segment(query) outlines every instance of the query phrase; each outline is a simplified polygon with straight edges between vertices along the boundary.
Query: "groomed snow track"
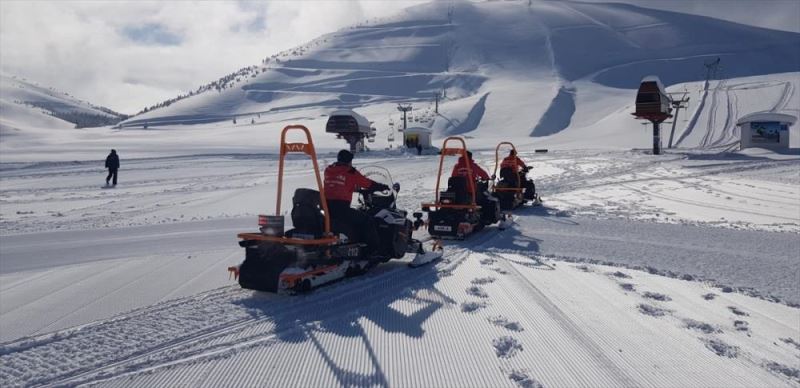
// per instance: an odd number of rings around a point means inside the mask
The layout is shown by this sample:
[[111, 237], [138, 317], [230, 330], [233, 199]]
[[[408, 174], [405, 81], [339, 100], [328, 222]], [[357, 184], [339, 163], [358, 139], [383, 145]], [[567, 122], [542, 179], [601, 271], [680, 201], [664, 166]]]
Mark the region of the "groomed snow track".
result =
[[[549, 263], [525, 250], [495, 248], [534, 240], [513, 228], [501, 232], [492, 227], [464, 242], [447, 244], [445, 258], [433, 265], [410, 269], [401, 262], [389, 262], [363, 277], [346, 280], [304, 295], [290, 297], [251, 292], [230, 286], [144, 308], [84, 326], [5, 344], [0, 349], [0, 382], [4, 386], [71, 386], [87, 384], [105, 386], [315, 386], [536, 386], [532, 384], [575, 386], [661, 386], [688, 385], [721, 386], [785, 385], [791, 382], [761, 366], [773, 360], [747, 355], [729, 360], [703, 348], [712, 339], [728, 347], [739, 348], [713, 336], [694, 337], [682, 324], [693, 310], [714, 308], [696, 294], [689, 312], [678, 311], [619, 288], [618, 277], [587, 272], [585, 266]], [[644, 301], [656, 311], [665, 311], [666, 319], [639, 312]], [[674, 335], [674, 340], [647, 345], [649, 338]], [[719, 309], [723, 315], [735, 301], [720, 301]], [[590, 302], [574, 304], [575, 295], [584, 295]], [[783, 330], [791, 330], [783, 318], [775, 322]], [[615, 316], [617, 328], [602, 317]], [[755, 315], [759, 311], [738, 307]]]

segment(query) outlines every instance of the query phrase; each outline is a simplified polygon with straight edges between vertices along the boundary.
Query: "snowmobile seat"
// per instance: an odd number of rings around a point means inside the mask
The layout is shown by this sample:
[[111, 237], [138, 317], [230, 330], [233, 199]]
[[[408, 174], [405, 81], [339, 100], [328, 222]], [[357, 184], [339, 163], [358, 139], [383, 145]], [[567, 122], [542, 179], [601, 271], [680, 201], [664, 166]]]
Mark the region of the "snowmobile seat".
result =
[[468, 204], [470, 201], [469, 197], [469, 193], [467, 189], [467, 178], [463, 176], [453, 176], [448, 179], [448, 192], [454, 193], [455, 197], [455, 204]]
[[288, 236], [298, 237], [298, 235], [304, 235], [316, 238], [322, 237], [324, 232], [324, 216], [321, 210], [319, 192], [315, 190], [303, 188], [300, 188], [295, 191], [293, 198], [293, 207], [291, 212], [291, 216], [294, 228], [287, 233]]

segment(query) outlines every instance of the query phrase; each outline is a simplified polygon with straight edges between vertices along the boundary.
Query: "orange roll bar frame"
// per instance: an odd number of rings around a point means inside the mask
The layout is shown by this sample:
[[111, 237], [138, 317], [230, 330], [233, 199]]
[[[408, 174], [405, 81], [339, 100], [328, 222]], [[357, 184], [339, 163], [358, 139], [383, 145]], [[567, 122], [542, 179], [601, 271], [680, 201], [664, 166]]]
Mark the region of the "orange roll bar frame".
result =
[[[434, 204], [430, 204], [422, 203], [423, 207], [449, 208], [464, 209], [480, 209], [476, 202], [476, 189], [474, 180], [474, 176], [472, 172], [471, 163], [467, 163], [468, 179], [468, 183], [471, 187], [471, 204], [467, 205], [443, 204], [440, 203], [440, 184], [444, 160], [445, 156], [460, 155], [465, 161], [470, 162], [467, 153], [467, 148], [464, 139], [460, 137], [449, 137], [444, 140], [440, 155], [440, 159], [435, 192], [436, 197]], [[449, 141], [455, 141], [460, 143], [461, 148], [452, 148], [447, 146]]]
[[[493, 176], [497, 177], [498, 168], [500, 164], [499, 153], [500, 147], [503, 145], [510, 145], [512, 149], [517, 155], [515, 146], [510, 142], [502, 142], [497, 145], [496, 150], [496, 159], [495, 168], [493, 172]], [[518, 176], [517, 181], [517, 188], [498, 188], [493, 184], [493, 191], [510, 191], [521, 192], [523, 191], [521, 179]], [[519, 174], [517, 170], [518, 166], [515, 159], [514, 164], [514, 170], [515, 174]]]
[[[321, 205], [324, 211], [324, 223], [325, 237], [318, 239], [301, 239], [284, 237], [268, 236], [256, 233], [241, 233], [237, 235], [240, 239], [251, 240], [270, 241], [296, 245], [323, 245], [337, 243], [337, 238], [331, 234], [330, 223], [330, 217], [325, 194], [324, 186], [321, 177], [314, 147], [310, 132], [307, 127], [300, 125], [290, 125], [283, 128], [281, 133], [277, 195], [276, 216], [280, 216], [283, 184], [283, 173], [285, 156], [289, 153], [303, 153], [310, 156], [313, 164], [316, 179], [319, 190]], [[300, 130], [304, 132], [306, 137], [307, 143], [286, 143], [286, 134], [291, 130]]]

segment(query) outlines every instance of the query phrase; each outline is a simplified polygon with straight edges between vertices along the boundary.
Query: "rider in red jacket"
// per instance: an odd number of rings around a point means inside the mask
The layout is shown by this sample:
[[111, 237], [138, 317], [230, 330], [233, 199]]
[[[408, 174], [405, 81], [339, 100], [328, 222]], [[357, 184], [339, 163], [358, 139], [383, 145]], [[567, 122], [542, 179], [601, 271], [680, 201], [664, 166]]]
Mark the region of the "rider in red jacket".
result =
[[[459, 158], [457, 163], [452, 171], [451, 176], [463, 176], [468, 178], [468, 173], [471, 169], [473, 179], [478, 178], [485, 180], [489, 180], [490, 178], [486, 171], [483, 170], [480, 166], [476, 164], [472, 158], [472, 153], [467, 150], [467, 155], [469, 159], [469, 171], [466, 162], [463, 156]], [[474, 181], [468, 181], [467, 190], [471, 193], [475, 191], [474, 189], [475, 183]]]
[[352, 199], [352, 194], [356, 192], [360, 189], [368, 189], [373, 187], [380, 188], [381, 184], [373, 181], [365, 177], [349, 163], [337, 162], [327, 167], [324, 172], [325, 184], [325, 193], [328, 201], [346, 201], [348, 206]]
[[[512, 149], [509, 154], [501, 163], [501, 176], [514, 186], [525, 187], [525, 198], [531, 199], [535, 198], [535, 186], [534, 182], [526, 177], [529, 167], [516, 155], [516, 151]], [[506, 168], [510, 170], [508, 174], [504, 174]]]
[[337, 162], [327, 167], [324, 172], [324, 185], [326, 200], [331, 218], [335, 224], [343, 225], [348, 229], [349, 237], [366, 243], [370, 252], [374, 251], [379, 243], [378, 239], [377, 228], [372, 217], [355, 209], [351, 208], [352, 194], [361, 189], [366, 189], [372, 191], [384, 191], [390, 188], [386, 185], [373, 181], [365, 177], [351, 165], [353, 154], [346, 150], [341, 150], [337, 156]]
[[516, 156], [516, 151], [512, 149], [507, 157], [502, 160], [500, 167], [503, 168], [512, 168], [516, 173], [528, 167], [526, 165], [519, 157]]

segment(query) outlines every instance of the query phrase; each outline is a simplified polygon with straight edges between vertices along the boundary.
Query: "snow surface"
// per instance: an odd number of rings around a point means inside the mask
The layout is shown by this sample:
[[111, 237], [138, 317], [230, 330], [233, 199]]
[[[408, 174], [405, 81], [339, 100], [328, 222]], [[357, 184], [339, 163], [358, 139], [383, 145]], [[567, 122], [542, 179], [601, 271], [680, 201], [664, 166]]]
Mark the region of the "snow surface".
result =
[[[613, 4], [537, 2], [431, 3], [371, 25], [336, 32], [269, 63], [269, 70], [224, 91], [203, 93], [128, 120], [121, 128], [77, 129], [1, 98], [0, 175], [0, 386], [443, 386], [590, 386], [800, 386], [800, 154], [753, 149], [736, 152], [736, 119], [755, 110], [799, 114], [798, 34], [770, 31], [704, 18]], [[412, 124], [433, 128], [437, 145], [446, 134], [462, 135], [484, 169], [493, 170], [497, 141], [512, 141], [532, 170], [545, 205], [517, 210], [513, 225], [502, 232], [493, 226], [463, 242], [447, 242], [441, 262], [409, 269], [411, 256], [379, 266], [368, 274], [295, 297], [241, 290], [225, 269], [243, 260], [235, 233], [256, 230], [257, 215], [276, 211], [277, 133], [288, 123], [310, 126], [324, 167], [345, 143], [323, 132], [328, 113], [350, 107], [377, 124], [378, 138], [371, 152], [357, 156], [355, 166], [382, 165], [401, 186], [398, 206], [413, 212], [433, 197], [439, 157], [385, 149], [390, 128], [400, 126], [396, 102], [413, 102]], [[640, 78], [657, 73], [671, 92], [689, 92], [690, 106], [676, 121], [675, 143], [680, 147], [657, 157], [649, 153], [650, 131], [629, 115]], [[295, 188], [314, 186], [313, 172], [305, 159], [289, 159], [282, 203], [287, 204]], [[121, 156], [120, 184], [104, 190], [102, 158], [114, 147]], [[701, 83], [702, 63], [720, 56], [726, 67], [722, 79]], [[436, 115], [430, 94], [446, 89]], [[792, 147], [800, 141], [794, 126]]]
[[[384, 264], [367, 276], [327, 287], [307, 296], [277, 296], [240, 290], [224, 270], [243, 258], [234, 234], [255, 229], [257, 214], [274, 211], [275, 157], [220, 156], [143, 159], [126, 163], [117, 189], [100, 189], [103, 171], [87, 163], [31, 165], [2, 171], [2, 228], [0, 232], [0, 333], [3, 343], [0, 377], [6, 384], [64, 385], [91, 382], [113, 385], [260, 385], [364, 385], [437, 386], [512, 385], [523, 375], [546, 386], [687, 385], [750, 386], [759, 382], [777, 386], [791, 384], [797, 348], [782, 339], [798, 341], [800, 310], [784, 305], [800, 303], [797, 277], [798, 221], [782, 215], [800, 214], [797, 157], [752, 157], [689, 153], [655, 156], [639, 151], [566, 151], [537, 155], [527, 150], [520, 155], [536, 167], [537, 184], [547, 206], [522, 210], [513, 228], [500, 232], [493, 228], [464, 243], [447, 243], [443, 263], [411, 270], [401, 262]], [[400, 205], [413, 210], [432, 195], [437, 156], [375, 155], [357, 159], [357, 165], [384, 165], [402, 185]], [[746, 197], [748, 207], [764, 213], [757, 217], [725, 204], [724, 195], [749, 194], [755, 185], [762, 195]], [[289, 163], [289, 187], [312, 184], [313, 178], [300, 160]], [[692, 198], [708, 206], [723, 205], [704, 216], [685, 210], [684, 194], [693, 192]], [[478, 161], [491, 170], [492, 152], [475, 152]], [[623, 184], [653, 186], [652, 190], [617, 191]], [[673, 182], [681, 190], [657, 187], [659, 181]], [[655, 194], [671, 199], [650, 206]], [[738, 183], [727, 186], [713, 182], [717, 180]], [[769, 212], [777, 205], [784, 213]]]

